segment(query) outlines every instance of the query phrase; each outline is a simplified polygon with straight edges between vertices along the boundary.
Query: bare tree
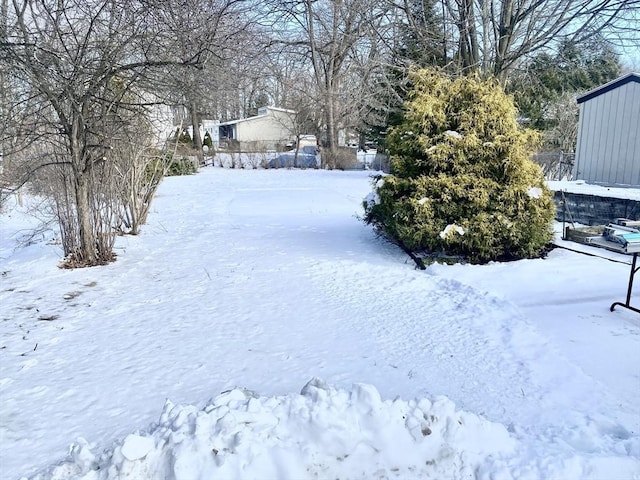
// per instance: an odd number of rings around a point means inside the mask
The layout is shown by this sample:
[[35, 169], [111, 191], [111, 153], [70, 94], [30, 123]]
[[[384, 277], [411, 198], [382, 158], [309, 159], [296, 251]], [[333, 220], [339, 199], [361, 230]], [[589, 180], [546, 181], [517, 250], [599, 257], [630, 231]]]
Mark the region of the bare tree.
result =
[[[251, 63], [244, 61], [257, 49], [246, 47], [255, 43], [255, 38], [258, 34], [256, 24], [260, 14], [249, 8], [254, 4], [245, 0], [186, 0], [182, 2], [168, 2], [161, 12], [161, 22], [175, 35], [167, 46], [180, 58], [186, 62], [197, 59], [197, 68], [186, 70], [167, 69], [165, 78], [163, 79], [166, 101], [183, 111], [182, 117], [192, 126], [192, 142], [194, 151], [202, 163], [203, 157], [202, 147], [203, 143], [199, 129], [202, 116], [212, 114], [217, 117], [215, 110], [216, 96], [220, 91], [221, 83], [225, 82], [225, 72], [232, 62], [240, 61], [245, 65]], [[236, 86], [250, 75], [244, 74], [235, 77], [233, 81]]]
[[145, 115], [133, 112], [135, 116], [113, 141], [111, 147], [112, 151], [114, 172], [109, 178], [104, 178], [103, 183], [111, 184], [111, 196], [118, 202], [118, 229], [123, 233], [135, 235], [139, 233], [141, 227], [146, 221], [152, 200], [159, 185], [166, 174], [178, 144], [177, 138], [171, 145], [168, 138], [163, 148], [159, 147], [154, 136], [152, 121]]
[[351, 61], [357, 56], [367, 56], [367, 52], [374, 52], [379, 40], [378, 36], [369, 34], [377, 31], [378, 26], [384, 22], [389, 5], [371, 0], [302, 0], [294, 2], [279, 2], [283, 18], [284, 30], [280, 35], [280, 42], [289, 46], [292, 54], [298, 53], [308, 60], [310, 72], [315, 82], [315, 88], [323, 116], [324, 132], [323, 144], [324, 148], [323, 162], [329, 167], [333, 166], [337, 151], [339, 130], [348, 126], [353, 115], [350, 109], [355, 104], [350, 100], [353, 93], [350, 84], [346, 80], [356, 63]]
[[580, 92], [566, 92], [560, 96], [547, 107], [547, 115], [555, 124], [549, 131], [545, 132], [545, 142], [556, 149], [566, 153], [571, 153], [575, 152], [577, 141], [579, 113], [578, 105], [576, 100]]
[[612, 42], [627, 41], [632, 38], [638, 41], [637, 26], [640, 19], [640, 0], [442, 0], [449, 22], [456, 26], [457, 64], [459, 71], [479, 71], [486, 75], [494, 75], [504, 81], [522, 58], [562, 40], [579, 43], [596, 34], [603, 34]]
[[[7, 121], [8, 117], [6, 109], [9, 97], [8, 93], [7, 76], [9, 66], [6, 62], [0, 61], [0, 149], [0, 176], [3, 172], [4, 156], [5, 150], [4, 146], [5, 142], [5, 133], [7, 130]], [[3, 48], [8, 48], [8, 0], [0, 0], [0, 45], [6, 46]], [[0, 181], [0, 206], [2, 203], [2, 184]]]
[[280, 123], [295, 141], [295, 165], [296, 165], [301, 136], [306, 135], [315, 135], [316, 141], [320, 137], [323, 118], [322, 100], [319, 96], [316, 84], [304, 57], [300, 55], [292, 54], [278, 46], [278, 48], [269, 52], [267, 59], [269, 63], [265, 68], [267, 72], [265, 79], [265, 94], [272, 99], [274, 105], [286, 108], [291, 111], [287, 116], [275, 118], [281, 119]]
[[150, 2], [131, 2], [119, 0], [12, 0], [9, 17], [12, 21], [10, 47], [2, 47], [10, 66], [19, 73], [23, 93], [22, 136], [37, 139], [45, 148], [32, 170], [52, 169], [56, 192], [65, 255], [70, 263], [79, 266], [100, 264], [113, 259], [112, 247], [115, 232], [113, 219], [116, 209], [107, 179], [113, 178], [117, 143], [140, 113], [144, 103], [138, 91], [153, 71], [172, 66], [186, 69], [198, 63], [207, 48], [194, 49], [190, 58], [179, 58], [169, 49], [163, 47], [173, 35], [161, 21], [159, 7]]

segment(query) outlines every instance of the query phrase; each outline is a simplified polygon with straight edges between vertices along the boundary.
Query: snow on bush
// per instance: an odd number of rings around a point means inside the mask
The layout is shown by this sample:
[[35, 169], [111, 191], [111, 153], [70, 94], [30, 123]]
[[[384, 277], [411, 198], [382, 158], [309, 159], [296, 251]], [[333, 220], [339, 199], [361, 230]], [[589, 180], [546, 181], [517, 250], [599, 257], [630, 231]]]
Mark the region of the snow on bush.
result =
[[457, 225], [454, 224], [450, 224], [446, 226], [444, 230], [440, 232], [439, 236], [444, 239], [456, 234], [463, 235], [464, 235], [465, 232], [463, 228]]
[[376, 191], [372, 191], [365, 197], [364, 202], [369, 208], [379, 203], [380, 199]]
[[374, 386], [356, 383], [350, 390], [335, 389], [314, 378], [302, 389], [301, 394], [276, 397], [262, 397], [241, 388], [223, 393], [201, 410], [193, 406], [177, 406], [167, 401], [158, 423], [145, 432], [132, 434], [103, 454], [95, 454], [84, 439], [72, 446], [69, 459], [32, 479], [41, 480], [100, 480], [128, 478], [140, 480], [174, 479], [179, 480], [207, 478], [224, 479], [291, 479], [324, 478], [360, 479], [381, 478], [472, 479], [479, 468], [485, 470], [493, 458], [514, 451], [515, 442], [503, 426], [459, 410], [444, 396], [406, 401], [400, 399], [383, 401]]
[[450, 130], [448, 130], [444, 132], [444, 135], [450, 137], [454, 139], [462, 139], [463, 137], [463, 135], [462, 135], [458, 132]]
[[538, 199], [542, 197], [543, 193], [544, 193], [542, 189], [538, 187], [531, 187], [527, 190], [527, 194], [530, 198], [534, 199]]

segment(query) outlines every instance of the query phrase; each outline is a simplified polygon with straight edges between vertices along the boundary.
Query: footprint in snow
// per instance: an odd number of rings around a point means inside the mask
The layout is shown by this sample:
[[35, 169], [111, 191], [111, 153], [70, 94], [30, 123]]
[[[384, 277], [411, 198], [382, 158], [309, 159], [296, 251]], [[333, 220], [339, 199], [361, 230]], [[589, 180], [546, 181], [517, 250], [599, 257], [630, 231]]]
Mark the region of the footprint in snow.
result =
[[37, 359], [31, 359], [22, 363], [21, 366], [20, 370], [27, 370], [35, 366], [39, 363]]
[[79, 296], [82, 292], [77, 291], [73, 291], [66, 294], [62, 297], [66, 300], [70, 300], [75, 298]]

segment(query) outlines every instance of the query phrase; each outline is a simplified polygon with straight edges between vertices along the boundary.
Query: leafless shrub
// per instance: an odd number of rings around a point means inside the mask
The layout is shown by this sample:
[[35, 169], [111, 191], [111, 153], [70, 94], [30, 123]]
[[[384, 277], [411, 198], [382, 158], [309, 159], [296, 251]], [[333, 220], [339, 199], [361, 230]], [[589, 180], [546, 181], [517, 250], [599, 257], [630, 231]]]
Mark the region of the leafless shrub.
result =
[[331, 169], [350, 170], [356, 168], [357, 160], [355, 149], [347, 147], [338, 147], [332, 152], [323, 151], [323, 155], [328, 156], [327, 166]]
[[260, 162], [259, 166], [264, 169], [270, 168], [269, 167], [269, 165], [270, 161], [276, 158], [276, 152], [274, 151], [270, 151], [266, 150], [266, 151], [260, 153], [259, 158]]
[[533, 160], [541, 167], [546, 180], [555, 180], [572, 179], [575, 154], [568, 154], [561, 151], [557, 152], [540, 152], [533, 156]]
[[123, 233], [135, 235], [139, 233], [141, 225], [145, 223], [153, 197], [165, 173], [162, 153], [154, 149], [140, 150], [129, 157], [130, 162], [119, 162], [118, 169], [118, 176], [121, 180], [123, 188], [119, 191], [121, 207], [119, 211], [119, 230]]
[[[124, 0], [60, 0], [54, 1], [16, 0], [4, 3], [3, 28], [0, 33], [10, 31], [19, 42], [7, 42], [4, 36], [0, 37], [0, 74], [8, 70], [15, 78], [9, 104], [5, 105], [4, 81], [0, 81], [3, 95], [1, 121], [8, 110], [16, 128], [7, 136], [6, 122], [0, 122], [0, 145], [4, 157], [7, 138], [18, 138], [28, 158], [24, 170], [28, 176], [37, 175], [58, 209], [58, 217], [67, 267], [98, 265], [112, 260], [115, 235], [124, 228], [136, 232], [147, 211], [150, 199], [158, 181], [152, 169], [151, 180], [147, 177], [150, 158], [148, 147], [138, 128], [147, 114], [146, 109], [160, 100], [167, 77], [187, 78], [206, 62], [221, 18], [231, 16], [234, 21], [237, 0], [223, 0], [172, 6], [162, 1], [139, 2], [134, 5]], [[202, 26], [202, 12], [204, 5], [212, 22], [210, 29], [192, 28]], [[15, 172], [22, 175], [22, 164]]]
[[253, 169], [264, 168], [268, 168], [270, 159], [275, 158], [275, 152], [269, 152], [267, 148], [260, 148], [250, 152], [246, 152], [246, 166], [247, 166]]
[[243, 168], [242, 158], [242, 154], [239, 152], [234, 151], [230, 153], [230, 168], [234, 169], [239, 168], [239, 169]]

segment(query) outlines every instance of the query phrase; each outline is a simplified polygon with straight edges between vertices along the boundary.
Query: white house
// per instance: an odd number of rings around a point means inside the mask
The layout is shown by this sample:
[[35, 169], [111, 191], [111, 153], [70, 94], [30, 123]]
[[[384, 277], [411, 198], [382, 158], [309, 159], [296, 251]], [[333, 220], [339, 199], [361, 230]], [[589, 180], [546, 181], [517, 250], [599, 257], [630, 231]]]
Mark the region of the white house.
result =
[[579, 105], [579, 125], [574, 172], [574, 178], [583, 180], [588, 183], [612, 186], [623, 186], [640, 187], [640, 73], [630, 73], [590, 91], [576, 99]]
[[[200, 133], [200, 137], [204, 143], [206, 133], [208, 133], [212, 140], [212, 144], [215, 148], [219, 148], [219, 128], [220, 122], [217, 120], [201, 120], [199, 129]], [[192, 125], [187, 125], [185, 128], [191, 138], [193, 138], [193, 129]]]
[[295, 121], [296, 111], [268, 106], [259, 109], [257, 116], [222, 123], [218, 124], [220, 146], [238, 143], [240, 148], [245, 151], [270, 150], [278, 149], [295, 139]]
[[[163, 146], [169, 137], [175, 133], [174, 118], [174, 114], [172, 108], [168, 106], [160, 104], [155, 104], [148, 110], [148, 118], [151, 127], [152, 139], [154, 146], [161, 147]], [[148, 98], [151, 103], [156, 99], [148, 95], [143, 98]]]

